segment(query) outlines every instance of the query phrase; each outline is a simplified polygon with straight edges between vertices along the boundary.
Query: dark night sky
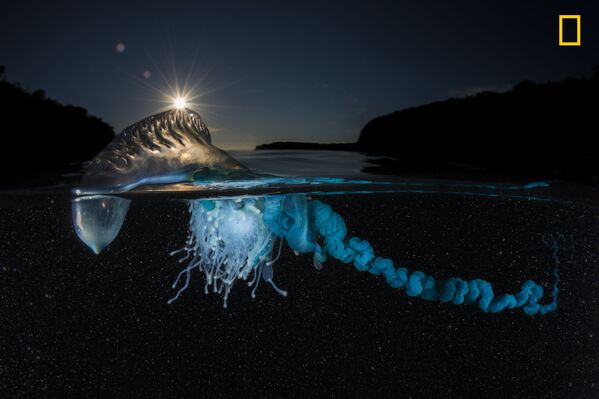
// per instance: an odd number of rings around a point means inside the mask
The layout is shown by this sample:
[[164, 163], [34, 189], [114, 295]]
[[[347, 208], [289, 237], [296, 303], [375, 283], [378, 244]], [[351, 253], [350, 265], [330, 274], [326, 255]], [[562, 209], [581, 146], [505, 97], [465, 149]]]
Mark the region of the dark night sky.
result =
[[[81, 105], [119, 130], [160, 109], [163, 96], [149, 86], [167, 91], [165, 81], [176, 82], [175, 71], [181, 85], [188, 75], [202, 95], [194, 108], [204, 116], [218, 145], [228, 148], [246, 148], [264, 142], [287, 140], [330, 142], [355, 140], [364, 124], [373, 117], [403, 108], [486, 89], [503, 90], [526, 78], [539, 82], [589, 74], [592, 65], [599, 62], [599, 36], [595, 27], [599, 13], [589, 5], [593, 2], [551, 1], [441, 1], [343, 2], [338, 5], [303, 2], [284, 2], [118, 1], [24, 1], [5, 3], [0, 14], [0, 63], [7, 66], [7, 77], [31, 90], [42, 89], [60, 102]], [[558, 14], [559, 14], [582, 14], [582, 47], [557, 47]], [[115, 50], [119, 41], [127, 46], [122, 53]], [[145, 79], [143, 71], [150, 71], [151, 77]]]

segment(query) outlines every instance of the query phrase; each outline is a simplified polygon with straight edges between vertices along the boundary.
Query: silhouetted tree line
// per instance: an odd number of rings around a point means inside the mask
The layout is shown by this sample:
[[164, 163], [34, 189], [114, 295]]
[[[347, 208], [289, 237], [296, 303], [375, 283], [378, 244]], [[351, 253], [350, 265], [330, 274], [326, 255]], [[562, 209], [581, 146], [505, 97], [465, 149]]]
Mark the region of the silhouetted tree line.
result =
[[564, 81], [540, 84], [524, 81], [514, 86], [511, 91], [503, 93], [484, 92], [469, 97], [437, 102], [400, 111], [371, 120], [362, 130], [357, 145], [360, 151], [374, 152], [398, 157], [397, 161], [382, 162], [379, 171], [403, 173], [418, 173], [441, 174], [459, 169], [475, 171], [479, 174], [530, 177], [544, 177], [573, 180], [599, 181], [599, 66], [594, 66], [591, 78], [569, 79]]
[[89, 116], [85, 108], [61, 104], [46, 97], [45, 93], [40, 90], [30, 93], [26, 91], [18, 85], [5, 80], [5, 67], [0, 67], [0, 186], [17, 186], [44, 183], [60, 178], [61, 174], [73, 169], [82, 162], [90, 159], [110, 142], [114, 136], [113, 128], [97, 117]]

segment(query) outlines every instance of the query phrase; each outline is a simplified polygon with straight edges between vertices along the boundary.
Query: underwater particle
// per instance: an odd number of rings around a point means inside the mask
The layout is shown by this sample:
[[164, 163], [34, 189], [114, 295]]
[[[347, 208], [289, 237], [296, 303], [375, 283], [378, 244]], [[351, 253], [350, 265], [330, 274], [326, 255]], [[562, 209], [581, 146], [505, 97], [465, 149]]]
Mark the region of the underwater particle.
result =
[[120, 41], [116, 44], [115, 48], [118, 53], [123, 53], [126, 49], [126, 47], [124, 43]]
[[152, 75], [150, 70], [144, 70], [143, 75], [144, 78], [146, 79], [150, 79]]

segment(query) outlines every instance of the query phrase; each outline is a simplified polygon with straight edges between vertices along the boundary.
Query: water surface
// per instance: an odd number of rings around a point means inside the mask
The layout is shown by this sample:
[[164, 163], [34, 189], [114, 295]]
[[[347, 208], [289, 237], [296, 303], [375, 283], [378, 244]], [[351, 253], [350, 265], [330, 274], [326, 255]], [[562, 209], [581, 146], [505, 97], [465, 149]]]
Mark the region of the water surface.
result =
[[[57, 396], [168, 397], [296, 396], [439, 397], [594, 397], [599, 395], [599, 348], [598, 210], [593, 188], [557, 182], [536, 185], [521, 181], [483, 182], [366, 175], [360, 170], [369, 157], [358, 153], [288, 152], [247, 152], [231, 154], [248, 166], [270, 174], [377, 181], [389, 184], [278, 184], [265, 188], [137, 192], [126, 195], [132, 202], [118, 237], [99, 256], [91, 252], [75, 235], [71, 219], [71, 193], [68, 186], [3, 192], [0, 201], [0, 391], [7, 397]], [[195, 274], [189, 289], [173, 304], [166, 303], [175, 293], [170, 286], [182, 267], [170, 253], [184, 245], [189, 229], [188, 199], [281, 194], [297, 191], [328, 204], [344, 218], [350, 233], [369, 241], [379, 254], [394, 260], [396, 264], [440, 277], [485, 278], [500, 292], [515, 292], [525, 279], [533, 279], [549, 290], [553, 281], [551, 254], [541, 240], [546, 233], [561, 233], [574, 237], [574, 252], [561, 264], [559, 308], [549, 315], [530, 317], [519, 311], [486, 314], [475, 307], [425, 301], [389, 287], [383, 279], [329, 258], [320, 271], [314, 268], [310, 255], [296, 255], [285, 245], [275, 268], [276, 283], [289, 294], [283, 298], [267, 285], [260, 286], [253, 300], [250, 287], [237, 282], [224, 310], [221, 295], [205, 295], [203, 276]]]

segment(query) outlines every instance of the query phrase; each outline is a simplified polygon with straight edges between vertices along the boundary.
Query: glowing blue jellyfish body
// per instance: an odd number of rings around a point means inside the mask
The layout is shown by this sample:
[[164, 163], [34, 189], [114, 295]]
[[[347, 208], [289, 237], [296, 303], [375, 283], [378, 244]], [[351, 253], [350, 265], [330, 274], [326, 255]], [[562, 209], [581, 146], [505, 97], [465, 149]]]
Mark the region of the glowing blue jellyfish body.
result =
[[[435, 301], [477, 305], [484, 312], [497, 312], [507, 309], [522, 308], [527, 315], [544, 314], [557, 309], [560, 255], [560, 248], [569, 248], [564, 236], [547, 236], [544, 243], [551, 249], [555, 267], [552, 300], [542, 305], [543, 287], [532, 281], [525, 281], [518, 293], [496, 295], [490, 283], [481, 279], [465, 280], [455, 277], [442, 281], [424, 273], [396, 266], [393, 260], [380, 257], [368, 241], [348, 236], [344, 218], [323, 202], [298, 194], [260, 197], [246, 197], [210, 200], [198, 199], [189, 201], [190, 218], [188, 239], [184, 247], [173, 253], [184, 253], [180, 263], [187, 263], [172, 285], [179, 288], [171, 303], [189, 287], [192, 273], [196, 269], [203, 273], [206, 294], [211, 290], [223, 295], [225, 307], [232, 287], [237, 280], [247, 280], [254, 296], [260, 280], [264, 280], [283, 296], [287, 294], [273, 282], [273, 266], [279, 257], [284, 241], [297, 254], [312, 254], [314, 265], [319, 269], [328, 257], [352, 265], [358, 270], [382, 277], [392, 288], [403, 289], [407, 295]], [[195, 112], [181, 109], [152, 116], [128, 128], [91, 162], [79, 188], [73, 192], [87, 195], [73, 199], [73, 223], [78, 236], [97, 254], [115, 239], [126, 215], [130, 200], [97, 195], [130, 190], [140, 185], [205, 180], [226, 182], [236, 178], [246, 187], [256, 187], [261, 181], [252, 182], [252, 173], [229, 155], [213, 145], [207, 128]], [[319, 179], [319, 183], [338, 184], [342, 179]], [[284, 183], [284, 178], [270, 178], [278, 183]], [[289, 181], [304, 181], [296, 178]]]
[[246, 280], [252, 275], [249, 285], [254, 286], [253, 296], [261, 277], [268, 282], [282, 295], [286, 295], [285, 291], [279, 289], [274, 283], [272, 265], [276, 259], [272, 259], [275, 237], [263, 221], [260, 209], [256, 208], [256, 199], [222, 200], [198, 200], [190, 201], [189, 208], [191, 213], [190, 234], [185, 247], [171, 254], [184, 252], [185, 256], [180, 261], [191, 259], [185, 269], [179, 275], [172, 287], [176, 287], [185, 275], [185, 282], [171, 302], [177, 299], [182, 292], [188, 287], [192, 270], [196, 268], [204, 273], [205, 279], [205, 290], [207, 294], [211, 285], [214, 292], [222, 293], [226, 304], [229, 293], [236, 280], [241, 279]]
[[[408, 296], [416, 296], [423, 299], [458, 304], [476, 304], [484, 312], [497, 312], [507, 309], [521, 308], [529, 315], [550, 313], [557, 308], [559, 258], [557, 252], [565, 243], [563, 236], [546, 236], [546, 244], [551, 248], [555, 263], [553, 296], [552, 301], [546, 304], [539, 303], [543, 295], [543, 288], [532, 280], [525, 281], [518, 293], [496, 296], [490, 283], [481, 279], [465, 280], [455, 277], [442, 281], [420, 271], [411, 272], [405, 268], [395, 266], [392, 260], [377, 256], [369, 242], [355, 237], [347, 239], [347, 229], [342, 217], [328, 205], [318, 200], [309, 200], [300, 195], [248, 198], [218, 200], [196, 200], [190, 202], [191, 219], [190, 226], [190, 237], [184, 250], [191, 261], [179, 275], [173, 286], [177, 285], [185, 274], [186, 279], [173, 301], [189, 286], [191, 269], [198, 268], [205, 273], [206, 293], [211, 284], [214, 291], [224, 293], [225, 301], [236, 279], [247, 279], [251, 272], [255, 273], [249, 285], [254, 285], [253, 296], [261, 276], [283, 295], [287, 295], [272, 282], [273, 248], [276, 237], [280, 237], [297, 253], [313, 253], [315, 265], [319, 268], [328, 256], [347, 264], [353, 264], [358, 271], [366, 271], [376, 276], [382, 276], [392, 288], [404, 289]], [[317, 244], [319, 239], [324, 245]]]
[[290, 195], [282, 196], [266, 197], [264, 201], [264, 213], [263, 218], [265, 222], [274, 234], [285, 239], [288, 245], [294, 250], [296, 254], [303, 253], [314, 253], [314, 264], [317, 268], [321, 268], [321, 264], [325, 259], [321, 248], [315, 239], [316, 233], [310, 223], [308, 213], [307, 198], [302, 195]]

